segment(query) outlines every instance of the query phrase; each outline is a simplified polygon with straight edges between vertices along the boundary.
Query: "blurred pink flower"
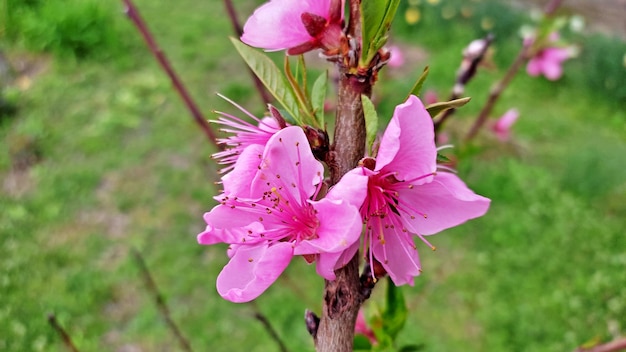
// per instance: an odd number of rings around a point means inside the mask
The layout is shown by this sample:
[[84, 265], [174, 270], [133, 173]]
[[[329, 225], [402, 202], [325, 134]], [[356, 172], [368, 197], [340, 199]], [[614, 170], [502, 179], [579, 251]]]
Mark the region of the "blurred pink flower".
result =
[[322, 200], [315, 200], [322, 185], [324, 168], [322, 164], [314, 158], [305, 135], [300, 127], [292, 126], [276, 132], [264, 146], [256, 145], [247, 148], [237, 161], [234, 170], [227, 175], [233, 179], [229, 182], [224, 182], [224, 195], [216, 197], [221, 203], [204, 215], [206, 229], [196, 237], [200, 244], [209, 245], [219, 243], [228, 243], [230, 260], [217, 278], [217, 291], [223, 298], [235, 302], [245, 302], [255, 299], [269, 287], [285, 269], [294, 255], [303, 255], [309, 262], [316, 260], [318, 274], [329, 280], [335, 280], [334, 270], [345, 263], [341, 260], [343, 252], [359, 240], [362, 227], [362, 221], [357, 207], [350, 204], [360, 204], [365, 196], [367, 180], [348, 175], [334, 187], [354, 190], [348, 194], [341, 194], [341, 198], [332, 198], [334, 188]]
[[357, 318], [355, 328], [355, 333], [367, 337], [371, 344], [374, 345], [378, 343], [378, 342], [374, 333], [372, 329], [368, 327], [365, 317], [362, 311], [360, 309], [357, 316]]
[[[526, 68], [529, 75], [532, 76], [544, 75], [548, 80], [557, 80], [562, 76], [563, 70], [562, 68], [563, 62], [573, 57], [572, 48], [552, 45], [560, 39], [558, 33], [554, 32], [549, 37], [546, 44], [538, 50], [534, 56], [529, 60]], [[533, 37], [525, 39], [525, 45], [532, 45], [534, 41]]]
[[433, 90], [427, 90], [424, 94], [424, 102], [427, 106], [438, 102], [438, 97], [437, 93]]
[[492, 127], [492, 130], [500, 141], [506, 141], [510, 138], [511, 126], [515, 123], [519, 116], [519, 111], [514, 108], [510, 109], [501, 116]]
[[241, 39], [245, 44], [271, 51], [288, 49], [288, 54], [297, 55], [320, 47], [330, 55], [338, 50], [345, 39], [342, 28], [343, 24], [343, 12], [345, 0], [271, 0], [255, 10], [244, 26], [243, 33]]
[[390, 58], [388, 62], [387, 63], [388, 66], [394, 68], [398, 68], [404, 65], [405, 64], [405, 60], [404, 55], [402, 51], [399, 47], [395, 45], [391, 45], [388, 49], [390, 53]]
[[394, 114], [382, 138], [376, 159], [370, 158], [363, 159], [361, 166], [348, 173], [368, 178], [367, 195], [361, 209], [361, 215], [366, 223], [365, 246], [369, 248], [370, 264], [373, 269], [373, 258], [381, 263], [396, 285], [413, 284], [413, 278], [421, 273], [418, 253], [411, 234], [415, 234], [430, 247], [435, 249], [424, 237], [458, 225], [470, 219], [484, 215], [489, 207], [490, 200], [474, 193], [454, 174], [446, 172], [437, 172], [436, 158], [437, 152], [434, 140], [434, 128], [432, 120], [422, 103], [417, 97], [411, 95], [406, 102], [396, 107]]

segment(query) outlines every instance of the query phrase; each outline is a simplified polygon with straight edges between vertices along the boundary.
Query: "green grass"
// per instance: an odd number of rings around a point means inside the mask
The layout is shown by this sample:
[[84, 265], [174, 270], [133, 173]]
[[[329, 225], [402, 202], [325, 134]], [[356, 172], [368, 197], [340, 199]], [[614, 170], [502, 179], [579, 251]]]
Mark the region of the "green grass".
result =
[[[224, 246], [198, 247], [194, 235], [203, 229], [202, 213], [212, 207], [217, 171], [209, 156], [214, 150], [195, 126], [165, 77], [117, 7], [110, 14], [128, 50], [110, 59], [66, 60], [59, 56], [34, 55], [48, 68], [17, 96], [18, 115], [0, 120], [0, 269], [0, 351], [64, 351], [59, 338], [47, 324], [46, 315], [54, 312], [82, 351], [118, 350], [132, 345], [148, 351], [177, 350], [175, 339], [162, 320], [128, 250], [133, 247], [141, 250], [179, 325], [197, 351], [276, 350], [275, 345], [252, 315], [256, 308], [268, 316], [291, 350], [313, 349], [301, 320], [305, 308], [320, 311], [322, 282], [308, 266], [299, 260], [253, 305], [237, 305], [222, 300], [215, 291], [215, 279], [227, 259]], [[438, 251], [421, 250], [424, 275], [416, 280], [416, 287], [404, 287], [411, 310], [408, 325], [399, 338], [405, 343], [424, 343], [427, 351], [566, 351], [595, 338], [611, 340], [614, 324], [622, 335], [626, 328], [626, 279], [623, 228], [626, 211], [626, 173], [623, 167], [626, 149], [626, 113], [617, 97], [602, 93], [600, 70], [587, 65], [598, 60], [588, 55], [566, 65], [566, 74], [558, 83], [527, 77], [521, 72], [495, 108], [494, 118], [515, 105], [521, 113], [512, 144], [499, 144], [485, 132], [472, 150], [458, 146], [459, 171], [470, 187], [493, 200], [489, 215], [431, 238]], [[166, 2], [141, 0], [137, 3], [160, 43], [207, 115], [211, 109], [233, 110], [213, 94], [219, 90], [257, 114], [264, 110], [228, 40], [230, 28], [220, 3], [183, 1], [174, 6]], [[375, 87], [382, 115], [387, 117], [414, 83], [402, 77], [417, 77], [427, 63], [432, 69], [427, 86], [445, 96], [459, 61], [459, 52], [479, 31], [471, 18], [456, 25], [430, 17], [415, 28], [398, 22], [393, 39], [402, 45], [422, 45], [428, 52], [427, 60], [409, 62], [401, 71], [383, 73], [394, 81]], [[471, 123], [486, 97], [491, 82], [501, 76], [515, 49], [513, 25], [504, 26], [494, 59], [499, 68], [481, 71], [466, 93], [474, 98], [449, 124], [452, 141]], [[3, 45], [11, 58], [26, 57], [20, 43]], [[253, 10], [255, 4], [239, 1], [242, 17]], [[619, 53], [624, 44], [611, 42], [611, 52]], [[585, 43], [600, 43], [609, 39], [581, 39]]]

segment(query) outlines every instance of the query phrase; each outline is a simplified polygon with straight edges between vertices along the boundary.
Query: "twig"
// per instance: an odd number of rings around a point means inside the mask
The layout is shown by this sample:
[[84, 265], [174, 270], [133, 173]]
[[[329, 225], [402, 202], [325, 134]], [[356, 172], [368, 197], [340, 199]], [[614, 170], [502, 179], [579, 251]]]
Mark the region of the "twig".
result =
[[182, 334], [180, 330], [172, 318], [169, 310], [164, 299], [151, 275], [147, 266], [142, 256], [139, 251], [133, 248], [132, 253], [140, 270], [147, 288], [153, 296], [157, 307], [167, 325], [174, 334], [176, 338], [179, 342], [181, 347], [184, 351], [191, 352], [193, 351], [189, 342]]
[[74, 352], [80, 352], [73, 343], [71, 338], [67, 332], [58, 322], [55, 315], [51, 312], [48, 316], [48, 322], [61, 338], [64, 344], [69, 351]]
[[563, 1], [564, 0], [552, 0], [552, 1], [548, 3], [544, 9], [544, 14], [547, 16], [553, 16], [558, 8], [559, 8]]
[[613, 341], [603, 344], [588, 348], [579, 347], [573, 352], [613, 352], [622, 351], [626, 350], [626, 338], [620, 338]]
[[[494, 38], [493, 34], [489, 33], [483, 40], [482, 47], [476, 52], [470, 52], [464, 55], [462, 66], [460, 71], [457, 76], [453, 91], [449, 99], [449, 101], [460, 98], [463, 94], [467, 84], [476, 74], [478, 66], [482, 61], [486, 53]], [[457, 109], [448, 109], [443, 112], [438, 120], [434, 124], [434, 128], [436, 133], [440, 131], [445, 122]], [[465, 64], [467, 59], [469, 60], [469, 64]]]
[[281, 352], [289, 352], [286, 346], [282, 340], [265, 315], [260, 311], [256, 305], [252, 305], [254, 306], [254, 316], [263, 326], [272, 339], [277, 343], [279, 348]]
[[170, 79], [175, 89], [183, 100], [188, 109], [191, 113], [195, 121], [204, 133], [211, 143], [221, 150], [222, 146], [218, 144], [216, 135], [211, 128], [206, 118], [205, 118], [169, 62], [164, 53], [158, 46], [154, 38], [145, 24], [132, 0], [122, 0], [126, 6], [125, 13], [135, 25], [143, 37], [150, 50]]
[[529, 45], [523, 45], [523, 46], [515, 60], [506, 73], [503, 79], [495, 84], [492, 88], [487, 101], [465, 138], [466, 143], [472, 140], [477, 134], [486, 121], [502, 92], [510, 83], [523, 63], [527, 60], [531, 46]]
[[[234, 31], [237, 35], [237, 37], [241, 37], [243, 33], [243, 30], [238, 19], [236, 10], [231, 0], [224, 0], [224, 4], [225, 6]], [[250, 68], [248, 71], [251, 76], [254, 83], [256, 89], [265, 105], [271, 104], [272, 99], [268, 92], [261, 81], [254, 73]]]

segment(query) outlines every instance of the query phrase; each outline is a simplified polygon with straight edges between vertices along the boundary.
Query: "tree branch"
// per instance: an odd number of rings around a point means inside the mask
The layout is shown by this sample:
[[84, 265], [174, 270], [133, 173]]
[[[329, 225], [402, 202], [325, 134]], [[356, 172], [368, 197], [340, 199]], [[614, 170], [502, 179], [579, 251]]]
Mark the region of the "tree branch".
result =
[[626, 350], [626, 338], [620, 338], [613, 341], [603, 344], [588, 348], [579, 347], [573, 352], [614, 352]]
[[[225, 6], [234, 31], [236, 33], [237, 37], [241, 37], [243, 33], [242, 27], [239, 22], [236, 10], [231, 0], [224, 0], [224, 4]], [[248, 68], [248, 71], [254, 83], [256, 89], [265, 105], [272, 103], [272, 98], [268, 92], [259, 78], [254, 74], [252, 70]]]
[[178, 327], [171, 317], [170, 311], [166, 304], [165, 300], [159, 290], [140, 252], [136, 249], [132, 249], [132, 253], [142, 274], [146, 286], [148, 290], [153, 296], [156, 306], [164, 319], [168, 327], [173, 333], [184, 351], [191, 352], [193, 351], [187, 339], [183, 335]]
[[54, 314], [50, 313], [48, 316], [48, 322], [61, 338], [65, 346], [69, 351], [74, 352], [79, 352], [79, 351], [74, 344], [71, 339], [71, 338], [64, 328], [59, 324]]
[[154, 38], [145, 24], [132, 0], [122, 0], [126, 6], [125, 12], [131, 21], [132, 21], [141, 34], [153, 55], [154, 55], [161, 67], [169, 77], [175, 89], [179, 94], [188, 109], [191, 113], [196, 123], [204, 133], [211, 143], [219, 149], [223, 148], [218, 144], [216, 135], [210, 127], [208, 121], [203, 115], [180, 79], [167, 59], [163, 51], [158, 46]]

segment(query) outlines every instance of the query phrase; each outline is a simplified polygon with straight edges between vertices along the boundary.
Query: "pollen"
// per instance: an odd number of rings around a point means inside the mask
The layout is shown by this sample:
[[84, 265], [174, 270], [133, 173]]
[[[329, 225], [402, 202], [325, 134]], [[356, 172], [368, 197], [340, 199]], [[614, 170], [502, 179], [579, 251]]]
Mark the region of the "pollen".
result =
[[248, 261], [249, 262], [251, 263], [255, 260], [253, 258], [249, 258]]

